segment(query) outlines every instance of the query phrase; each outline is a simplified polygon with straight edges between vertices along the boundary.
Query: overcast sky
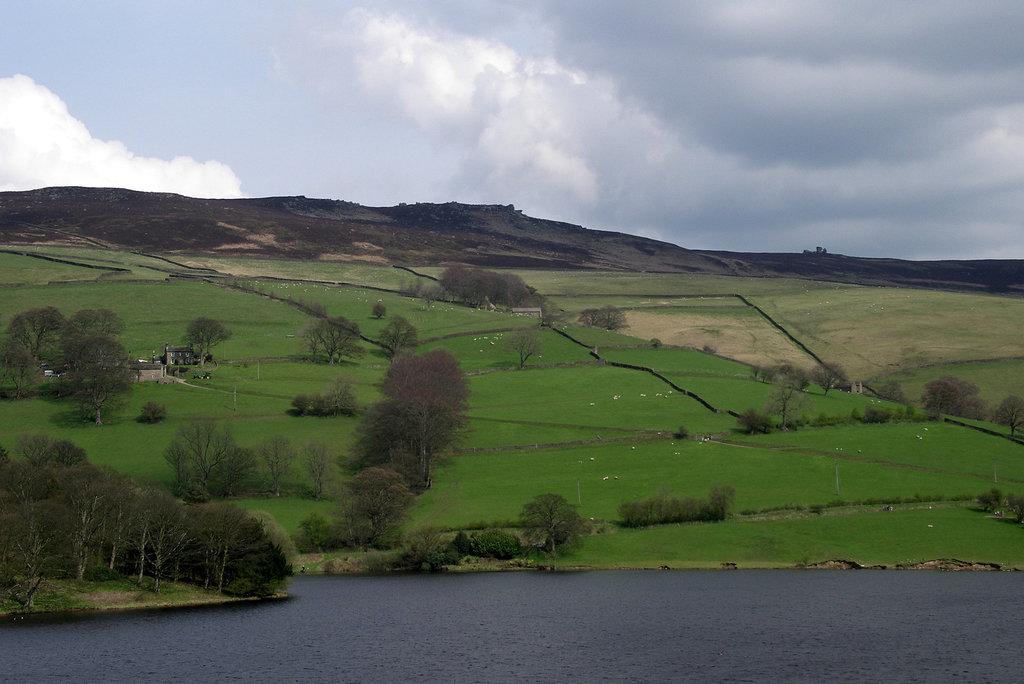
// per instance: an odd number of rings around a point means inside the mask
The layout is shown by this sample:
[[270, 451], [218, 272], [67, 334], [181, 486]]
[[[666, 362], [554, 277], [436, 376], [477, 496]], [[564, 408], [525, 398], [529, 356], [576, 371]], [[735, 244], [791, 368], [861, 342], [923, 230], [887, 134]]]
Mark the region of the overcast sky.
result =
[[1024, 258], [1024, 4], [1020, 0], [822, 1], [807, 0], [609, 1], [594, 0], [192, 1], [106, 0], [96, 2], [0, 0], [0, 191], [60, 185], [116, 186], [208, 197], [303, 195], [382, 205], [421, 201], [514, 204], [529, 215], [658, 238], [689, 248], [781, 252], [823, 247], [849, 255], [911, 258]]

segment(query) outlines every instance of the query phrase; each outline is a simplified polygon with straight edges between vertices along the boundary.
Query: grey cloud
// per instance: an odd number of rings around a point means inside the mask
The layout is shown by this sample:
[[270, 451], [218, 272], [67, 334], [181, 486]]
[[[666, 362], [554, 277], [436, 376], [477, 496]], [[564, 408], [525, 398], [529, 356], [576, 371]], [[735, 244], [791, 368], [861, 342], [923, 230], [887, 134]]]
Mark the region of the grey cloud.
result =
[[[451, 43], [470, 55], [476, 50], [512, 50], [517, 61], [499, 74], [470, 71], [472, 95], [457, 112], [446, 112], [430, 96], [430, 70], [400, 70], [385, 62], [372, 83], [354, 91], [353, 72], [360, 48], [354, 41], [318, 45], [308, 74], [330, 75], [351, 108], [367, 107], [385, 117], [419, 123], [420, 135], [457, 162], [436, 183], [449, 200], [512, 202], [531, 213], [606, 229], [638, 232], [694, 247], [789, 252], [822, 244], [835, 251], [874, 256], [1024, 256], [1020, 219], [1024, 207], [1024, 42], [1018, 39], [1024, 16], [1017, 2], [842, 3], [829, 1], [597, 3], [581, 0], [488, 0], [423, 4], [391, 0], [384, 8], [441, 47]], [[528, 65], [553, 64], [552, 73], [538, 77]], [[491, 87], [519, 89], [513, 97], [494, 97]]]

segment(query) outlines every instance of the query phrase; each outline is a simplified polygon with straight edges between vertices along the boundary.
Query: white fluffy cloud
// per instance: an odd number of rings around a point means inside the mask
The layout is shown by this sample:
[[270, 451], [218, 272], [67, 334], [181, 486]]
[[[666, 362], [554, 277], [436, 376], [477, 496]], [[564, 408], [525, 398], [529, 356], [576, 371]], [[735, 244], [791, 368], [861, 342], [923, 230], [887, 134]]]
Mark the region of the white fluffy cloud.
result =
[[339, 25], [311, 30], [299, 51], [281, 51], [279, 67], [293, 79], [302, 80], [347, 106], [366, 106], [413, 126], [447, 151], [457, 150], [458, 166], [446, 181], [444, 191], [466, 201], [514, 202], [546, 216], [579, 217], [579, 207], [597, 207], [608, 193], [624, 186], [623, 173], [636, 166], [635, 158], [660, 159], [676, 142], [652, 117], [620, 100], [611, 81], [563, 66], [550, 57], [524, 55], [503, 42], [414, 23], [402, 16], [357, 9], [348, 13]]
[[98, 140], [92, 137], [84, 124], [70, 114], [65, 103], [55, 94], [23, 74], [0, 79], [0, 191], [23, 190], [51, 186], [74, 185], [96, 187], [120, 187], [143, 191], [172, 192], [194, 197], [241, 197], [241, 182], [229, 167], [216, 161], [199, 162], [189, 157], [176, 157], [170, 161], [136, 156], [120, 142]]

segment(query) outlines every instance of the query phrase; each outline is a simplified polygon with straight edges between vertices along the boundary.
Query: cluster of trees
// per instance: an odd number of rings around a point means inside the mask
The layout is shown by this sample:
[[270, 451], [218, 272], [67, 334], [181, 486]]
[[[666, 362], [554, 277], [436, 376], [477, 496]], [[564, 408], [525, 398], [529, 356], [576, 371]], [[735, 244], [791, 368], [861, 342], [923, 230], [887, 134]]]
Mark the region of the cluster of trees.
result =
[[293, 411], [298, 415], [325, 416], [333, 416], [340, 415], [351, 416], [355, 415], [359, 407], [351, 381], [339, 376], [326, 391], [318, 395], [298, 394], [292, 400]]
[[552, 558], [552, 567], [557, 566], [557, 550], [574, 544], [588, 531], [588, 523], [580, 517], [575, 507], [558, 494], [549, 493], [536, 496], [523, 506], [519, 523], [523, 535], [530, 545], [525, 545], [518, 535], [502, 529], [487, 529], [468, 535], [461, 531], [450, 540], [439, 530], [430, 528], [413, 530], [403, 539], [403, 553], [400, 561], [404, 567], [436, 572], [445, 565], [458, 564], [463, 557], [470, 556], [508, 560], [521, 555], [530, 548], [547, 553]]
[[444, 294], [451, 300], [464, 302], [473, 306], [479, 306], [488, 302], [493, 305], [508, 308], [519, 306], [528, 301], [536, 293], [518, 275], [507, 273], [500, 273], [483, 269], [465, 267], [456, 265], [448, 268], [440, 275], [438, 282]]
[[[253, 448], [240, 447], [235, 441], [229, 426], [212, 420], [194, 420], [180, 427], [172, 441], [164, 452], [164, 458], [174, 473], [174, 493], [191, 502], [207, 502], [211, 496], [229, 497], [254, 486], [280, 497], [282, 483], [293, 473], [298, 462], [310, 477], [313, 499], [321, 499], [335, 459], [328, 446], [318, 442], [311, 442], [298, 449], [288, 439], [280, 436], [272, 436]], [[252, 481], [257, 477], [261, 478], [257, 484]]]
[[[421, 355], [403, 353], [395, 356], [388, 368], [382, 387], [383, 399], [365, 409], [357, 427], [357, 439], [350, 465], [357, 472], [340, 493], [339, 506], [332, 521], [320, 515], [309, 516], [300, 526], [300, 546], [313, 549], [337, 548], [344, 546], [364, 548], [389, 548], [398, 542], [397, 531], [417, 493], [430, 487], [433, 464], [460, 435], [464, 427], [469, 388], [454, 356], [446, 350], [437, 349]], [[352, 390], [343, 381], [335, 386]], [[307, 412], [294, 402], [296, 410]]]
[[836, 365], [818, 364], [810, 370], [785, 363], [768, 366], [751, 366], [751, 373], [754, 378], [762, 382], [770, 382], [792, 386], [800, 390], [805, 390], [812, 382], [822, 388], [825, 396], [833, 389], [839, 388], [846, 379], [846, 371], [840, 366]]
[[[125, 329], [125, 322], [115, 313], [106, 309], [82, 309], [67, 318], [54, 306], [45, 306], [22, 311], [12, 317], [0, 342], [0, 385], [13, 384], [15, 398], [25, 397], [46, 366], [55, 371], [57, 394], [77, 400], [85, 417], [91, 418], [96, 425], [102, 425], [102, 411], [116, 407], [130, 390], [134, 377], [127, 351], [118, 339]], [[211, 357], [212, 347], [231, 337], [231, 332], [217, 321], [206, 317], [200, 317], [187, 324], [184, 342], [194, 345], [203, 362]]]
[[625, 312], [618, 308], [609, 305], [601, 308], [592, 308], [583, 310], [579, 315], [578, 322], [581, 326], [600, 328], [612, 331], [617, 331], [627, 327]]
[[[359, 325], [343, 316], [315, 318], [306, 326], [302, 334], [312, 362], [323, 360], [330, 364], [340, 363], [347, 359], [352, 360], [362, 357], [365, 352]], [[383, 350], [386, 357], [392, 359], [415, 348], [418, 344], [418, 331], [408, 320], [399, 315], [392, 315], [385, 326], [379, 332], [377, 342]], [[381, 301], [373, 307], [373, 316], [382, 319], [386, 312], [386, 307]]]
[[809, 424], [818, 427], [856, 424], [860, 423], [875, 424], [890, 422], [918, 422], [926, 420], [926, 416], [911, 406], [904, 405], [893, 408], [878, 406], [868, 406], [862, 411], [855, 408], [847, 414], [836, 414], [830, 415], [823, 412], [809, 420]]
[[360, 332], [358, 324], [342, 316], [326, 318], [318, 318], [311, 320], [302, 333], [311, 358], [314, 363], [318, 361], [321, 353], [328, 364], [340, 363], [345, 359], [355, 359], [361, 357], [364, 353]]
[[979, 395], [979, 388], [972, 384], [951, 376], [945, 376], [926, 383], [921, 397], [922, 405], [929, 417], [938, 418], [945, 414], [974, 419], [984, 419], [986, 412], [986, 407]]
[[417, 528], [398, 538], [397, 529], [415, 495], [399, 474], [386, 468], [370, 467], [357, 474], [347, 489], [347, 497], [331, 519], [319, 514], [312, 514], [301, 522], [296, 541], [300, 551], [324, 551], [345, 546], [382, 549], [400, 545], [401, 553], [392, 559], [393, 567], [436, 571], [447, 565], [455, 565], [468, 556], [507, 560], [520, 556], [530, 548], [547, 553], [556, 565], [558, 549], [575, 544], [588, 530], [589, 524], [579, 516], [576, 507], [557, 494], [540, 494], [523, 506], [519, 523], [522, 536], [506, 530], [491, 528], [468, 535], [463, 531], [453, 536], [435, 528]]
[[730, 486], [718, 486], [712, 488], [706, 501], [693, 498], [680, 499], [664, 492], [644, 500], [625, 502], [619, 506], [618, 513], [623, 524], [628, 527], [641, 527], [658, 524], [704, 521], [720, 521], [725, 519], [734, 501], [736, 491]]
[[1017, 429], [1024, 425], [1024, 399], [1015, 395], [1006, 396], [995, 408], [990, 409], [979, 395], [979, 388], [973, 384], [952, 376], [945, 376], [925, 383], [921, 399], [922, 405], [930, 418], [938, 418], [944, 415], [980, 420], [989, 419], [993, 422], [1008, 427], [1012, 436], [1016, 436]]
[[467, 557], [490, 558], [501, 560], [509, 560], [522, 555], [525, 549], [520, 539], [516, 534], [502, 529], [492, 528], [475, 532], [471, 536], [461, 531], [452, 538], [437, 528], [420, 528], [411, 531], [404, 536], [402, 543], [401, 566], [405, 568], [433, 572], [439, 571], [446, 566], [457, 565]]
[[412, 489], [422, 490], [430, 488], [433, 463], [460, 435], [466, 423], [465, 413], [469, 394], [469, 387], [456, 358], [447, 350], [435, 349], [421, 355], [403, 354], [394, 358], [387, 371], [382, 388], [384, 399], [366, 409], [357, 429], [357, 439], [354, 465], [358, 468], [378, 467], [387, 468], [400, 474]]
[[[754, 366], [751, 371], [754, 378], [762, 382], [771, 382], [775, 385], [768, 395], [763, 412], [751, 407], [739, 415], [737, 419], [742, 430], [751, 434], [759, 432], [768, 433], [777, 425], [773, 416], [779, 416], [778, 426], [784, 431], [797, 426], [801, 420], [800, 415], [808, 403], [805, 392], [811, 381], [811, 373], [790, 364], [781, 364], [776, 366], [764, 367]], [[821, 365], [815, 372], [815, 376], [820, 371], [822, 381], [831, 389], [837, 385], [840, 371]]]
[[330, 517], [315, 512], [301, 520], [296, 538], [296, 546], [303, 552], [319, 552], [346, 547], [364, 549], [387, 549], [399, 542], [398, 529], [415, 497], [414, 492], [400, 474], [391, 469], [373, 466], [359, 471], [339, 493], [338, 505]]
[[999, 488], [992, 488], [992, 489], [978, 496], [977, 499], [979, 504], [985, 511], [992, 512], [1001, 511], [1004, 507], [1013, 513], [1018, 523], [1024, 522], [1024, 495], [1004, 494]]
[[234, 506], [226, 504], [183, 505], [162, 489], [144, 489], [124, 477], [102, 470], [81, 459], [68, 466], [50, 457], [41, 463], [26, 457], [10, 458], [4, 451], [0, 456], [0, 584], [30, 610], [43, 580], [57, 578], [112, 579], [122, 575], [134, 576], [140, 586], [145, 576], [153, 578], [152, 590], [159, 592], [161, 580], [170, 579], [189, 581], [210, 589], [241, 595], [271, 595], [290, 574], [289, 562], [265, 525]]
[[133, 377], [129, 364], [128, 354], [117, 338], [123, 331], [126, 324], [114, 313], [105, 309], [82, 309], [68, 318], [52, 305], [21, 311], [11, 319], [0, 343], [0, 384], [13, 383], [15, 399], [27, 396], [29, 388], [38, 380], [44, 364], [59, 371], [59, 394], [76, 398], [83, 412], [98, 425], [102, 424], [102, 409], [113, 405], [129, 390]]

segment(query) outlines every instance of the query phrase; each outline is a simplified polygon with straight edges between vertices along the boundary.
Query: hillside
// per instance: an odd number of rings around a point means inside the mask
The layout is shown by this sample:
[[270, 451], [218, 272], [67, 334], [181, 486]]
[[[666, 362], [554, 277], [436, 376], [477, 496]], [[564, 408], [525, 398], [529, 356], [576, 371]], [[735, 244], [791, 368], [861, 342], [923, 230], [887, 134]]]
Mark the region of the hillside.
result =
[[817, 252], [767, 254], [692, 250], [672, 244], [621, 233], [590, 230], [577, 225], [529, 217], [509, 205], [413, 204], [390, 207], [367, 207], [344, 201], [287, 197], [232, 200], [194, 199], [172, 194], [97, 188], [64, 187], [0, 194], [0, 242], [10, 246], [50, 245], [97, 246], [168, 256], [198, 254], [415, 265], [435, 265], [457, 262], [490, 267], [600, 270], [768, 277], [793, 277], [851, 283], [1014, 294], [1024, 293], [1024, 262], [1016, 260], [943, 261], [916, 262], [893, 259], [872, 259]]
[[[210, 495], [268, 515], [306, 551], [309, 568], [372, 569], [382, 556], [350, 547], [342, 537], [321, 546], [302, 539], [303, 522], [338, 518], [338, 494], [358, 473], [353, 457], [367, 408], [380, 400], [389, 363], [378, 342], [396, 315], [418, 330], [418, 354], [443, 349], [455, 357], [470, 387], [465, 432], [432, 469], [432, 486], [417, 497], [391, 543], [439, 529], [440, 538], [518, 528], [523, 505], [541, 493], [559, 494], [589, 522], [591, 531], [579, 548], [559, 551], [559, 565], [596, 568], [760, 568], [847, 564], [875, 567], [1024, 567], [1016, 516], [991, 516], [977, 506], [977, 497], [995, 487], [1010, 495], [1024, 492], [1022, 449], [1003, 424], [927, 421], [921, 410], [863, 395], [808, 386], [793, 408], [797, 428], [749, 435], [735, 417], [752, 410], [778, 415], [779, 386], [755, 378], [748, 363], [812, 366], [817, 355], [869, 384], [895, 373], [953, 373], [980, 386], [982, 398], [994, 405], [1024, 383], [1024, 360], [1017, 323], [1024, 317], [1024, 299], [920, 289], [866, 287], [803, 280], [580, 270], [519, 271], [562, 315], [551, 328], [506, 312], [408, 296], [409, 270], [356, 262], [190, 255], [160, 257], [78, 245], [26, 249], [46, 259], [0, 252], [0, 321], [9, 322], [21, 312], [52, 305], [65, 314], [108, 308], [126, 323], [119, 340], [135, 359], [156, 356], [164, 344], [177, 342], [197, 315], [210, 316], [232, 331], [202, 373], [185, 371], [177, 383], [137, 382], [119, 406], [104, 407], [103, 426], [97, 426], [45, 376], [30, 379], [26, 397], [17, 400], [13, 375], [0, 380], [0, 444], [14, 460], [25, 458], [24, 444], [38, 435], [75, 444], [96, 465], [173, 490], [178, 476], [164, 456], [183, 429], [212, 419], [251, 455], [283, 439], [295, 450], [277, 495], [261, 456], [228, 492], [224, 479], [212, 481]], [[735, 491], [731, 513], [721, 524], [677, 523], [630, 527], [620, 507], [658, 497], [700, 502], [721, 486]], [[359, 350], [336, 364], [314, 355], [303, 333], [322, 316], [342, 317], [360, 326]], [[295, 398], [321, 396], [343, 382], [363, 410], [354, 415], [298, 415]], [[580, 310], [607, 305], [625, 308], [628, 328], [616, 333], [577, 325]], [[304, 453], [312, 444], [326, 455], [327, 497], [318, 499]], [[513, 345], [523, 328], [536, 335], [540, 348], [524, 362]], [[915, 404], [926, 376], [904, 377], [906, 397]], [[154, 404], [166, 411], [161, 423], [139, 421], [146, 407]], [[544, 564], [545, 556], [529, 553], [508, 563]], [[421, 266], [425, 278], [441, 269]]]

